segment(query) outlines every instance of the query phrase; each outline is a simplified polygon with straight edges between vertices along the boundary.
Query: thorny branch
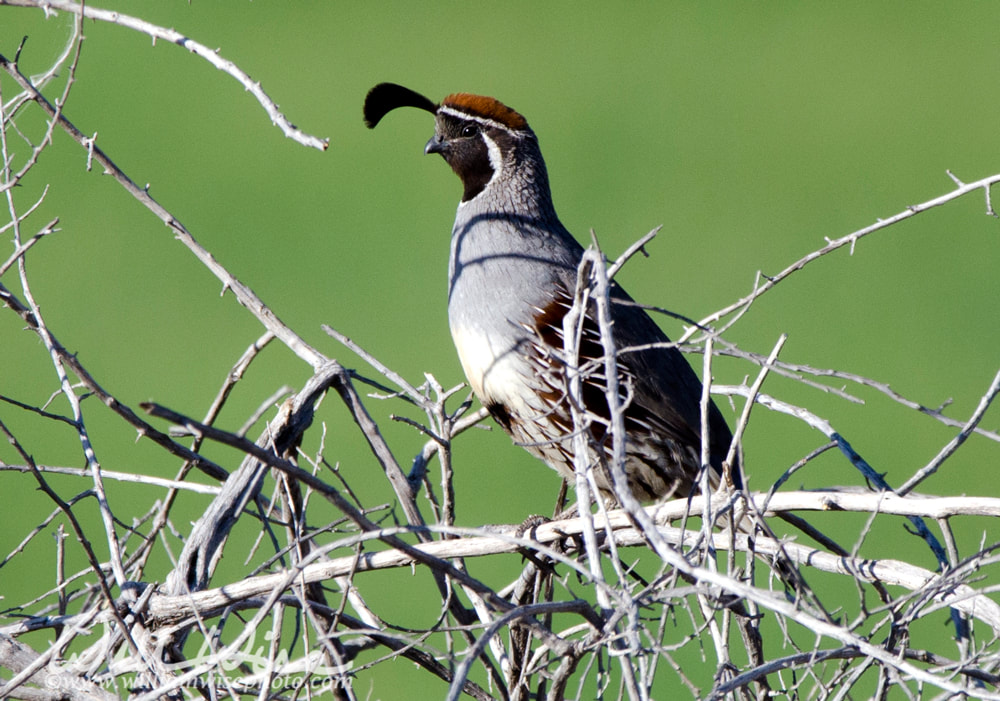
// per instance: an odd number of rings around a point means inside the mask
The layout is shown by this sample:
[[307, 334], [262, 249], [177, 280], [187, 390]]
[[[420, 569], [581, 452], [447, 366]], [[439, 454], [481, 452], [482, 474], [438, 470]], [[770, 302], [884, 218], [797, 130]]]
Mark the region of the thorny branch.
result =
[[[33, 80], [2, 54], [0, 67], [21, 91], [12, 98], [0, 93], [0, 190], [6, 199], [14, 245], [0, 264], [0, 300], [37, 336], [55, 374], [45, 385], [69, 410], [0, 395], [2, 411], [23, 413], [52, 432], [72, 430], [79, 440], [82, 467], [45, 458], [47, 446], [30, 444], [0, 419], [0, 430], [17, 453], [16, 464], [0, 464], [0, 480], [29, 475], [55, 506], [25, 525], [26, 536], [0, 562], [10, 573], [30, 569], [27, 552], [54, 523], [77, 536], [60, 543], [56, 583], [41, 584], [30, 601], [10, 602], [0, 625], [0, 696], [32, 698], [179, 698], [194, 684], [212, 696], [279, 698], [302, 679], [337, 698], [354, 698], [353, 681], [400, 656], [450, 687], [450, 697], [528, 699], [582, 697], [592, 688], [642, 700], [667, 684], [686, 685], [693, 697], [826, 696], [833, 685], [843, 694], [883, 695], [891, 682], [916, 699], [944, 694], [998, 699], [1000, 543], [964, 543], [951, 532], [952, 521], [1000, 518], [1000, 500], [984, 496], [942, 497], [914, 493], [928, 475], [941, 471], [973, 435], [1000, 440], [982, 421], [1000, 389], [998, 373], [970, 417], [958, 419], [909, 399], [876, 380], [779, 359], [783, 336], [769, 354], [741, 350], [724, 337], [750, 306], [790, 275], [867, 236], [966, 194], [990, 191], [1000, 174], [965, 184], [953, 176], [954, 190], [828, 243], [757, 283], [746, 296], [691, 326], [679, 343], [698, 343], [709, 380], [716, 354], [745, 360], [751, 385], [706, 385], [706, 392], [744, 398], [729, 462], [765, 408], [822, 433], [821, 441], [763, 493], [720, 489], [698, 498], [641, 506], [620, 486], [627, 387], [616, 387], [615, 356], [607, 311], [609, 279], [657, 233], [649, 232], [610, 266], [596, 246], [586, 255], [576, 302], [597, 309], [602, 335], [613, 455], [607, 466], [623, 508], [607, 510], [586, 459], [577, 460], [576, 516], [531, 526], [481, 525], [455, 507], [464, 497], [452, 484], [454, 442], [484, 418], [460, 388], [444, 390], [431, 375], [414, 384], [342, 334], [325, 329], [384, 378], [383, 385], [341, 365], [307, 343], [205, 249], [166, 207], [155, 201], [68, 119], [84, 18], [110, 22], [184, 47], [244, 84], [282, 131], [306, 146], [327, 146], [294, 128], [245, 72], [188, 37], [137, 18], [65, 1], [0, 0], [0, 4], [68, 12], [76, 21], [74, 36], [50, 70]], [[40, 245], [57, 245], [58, 218], [35, 222], [49, 192], [23, 207], [15, 187], [24, 184], [59, 128], [169, 229], [263, 326], [223, 379], [201, 421], [150, 401], [140, 406], [174, 428], [162, 431], [142, 419], [62, 344], [34, 290], [27, 262]], [[854, 396], [826, 380], [874, 388], [896, 403], [958, 430], [936, 456], [894, 492], [828, 419], [779, 395], [764, 380], [774, 372], [852, 402]], [[231, 430], [217, 424], [235, 389], [277, 338], [310, 368], [313, 375], [298, 391], [279, 386], [260, 403], [263, 413], [280, 401], [255, 442], [245, 437], [260, 413]], [[89, 430], [89, 417], [103, 410], [179, 463], [172, 480], [119, 464]], [[371, 465], [362, 478], [327, 458], [325, 396], [332, 388], [369, 450]], [[904, 558], [868, 556], [866, 539], [874, 525], [907, 520], [934, 549], [936, 572]], [[784, 489], [790, 478], [834, 447], [864, 475], [855, 485], [809, 493]], [[421, 436], [409, 473], [357, 383], [373, 386]], [[27, 140], [16, 121], [34, 108], [46, 117], [48, 129], [20, 162], [13, 158], [10, 139]], [[918, 623], [947, 609], [957, 624], [958, 643], [950, 653]], [[572, 370], [580, 331], [570, 314], [563, 338], [570, 405], [581, 407]], [[171, 518], [179, 495], [199, 501], [202, 517], [191, 526]], [[859, 544], [848, 552], [806, 520], [816, 515]], [[135, 482], [141, 509], [104, 489], [110, 481]], [[814, 545], [769, 527], [777, 515], [799, 525]], [[574, 438], [583, 457], [592, 416], [577, 411]], [[378, 592], [389, 585], [412, 617], [396, 618]], [[40, 89], [61, 71], [67, 79], [61, 96], [50, 101]], [[769, 575], [793, 566], [803, 573], [787, 591]], [[397, 584], [388, 571], [401, 567], [432, 588]], [[751, 534], [713, 524], [738, 524], [749, 514], [762, 527]], [[242, 457], [210, 460], [202, 453], [217, 443]], [[245, 569], [240, 576], [217, 568], [226, 553]], [[86, 565], [66, 573], [66, 556], [81, 551]], [[239, 541], [248, 531], [258, 536], [248, 555]], [[305, 438], [318, 432], [320, 447], [309, 453]], [[691, 649], [700, 650], [702, 670], [689, 665]], [[193, 483], [192, 467], [214, 483]], [[266, 650], [255, 638], [268, 630]], [[85, 509], [97, 502], [96, 521]], [[827, 586], [810, 588], [819, 574]]]
[[118, 12], [105, 10], [80, 2], [53, 0], [0, 0], [0, 5], [43, 9], [47, 14], [59, 11], [75, 14], [80, 20], [84, 18], [111, 23], [146, 34], [155, 42], [159, 39], [175, 44], [202, 58], [214, 67], [230, 75], [255, 97], [273, 123], [280, 128], [285, 135], [303, 145], [323, 151], [328, 148], [329, 142], [303, 132], [288, 121], [264, 90], [259, 82], [255, 81], [231, 61], [222, 58], [218, 50], [213, 50], [185, 35], [172, 29], [161, 27], [147, 21]]

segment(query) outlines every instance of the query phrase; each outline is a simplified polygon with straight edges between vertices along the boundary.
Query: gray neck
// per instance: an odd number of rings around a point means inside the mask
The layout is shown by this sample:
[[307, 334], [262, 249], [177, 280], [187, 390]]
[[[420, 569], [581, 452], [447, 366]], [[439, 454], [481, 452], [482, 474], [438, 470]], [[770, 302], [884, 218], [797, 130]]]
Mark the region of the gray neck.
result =
[[452, 325], [489, 325], [495, 333], [501, 331], [497, 326], [514, 328], [523, 323], [530, 324], [534, 306], [543, 307], [549, 302], [556, 287], [560, 285], [574, 289], [576, 271], [583, 249], [562, 225], [553, 207], [545, 166], [534, 138], [527, 138], [500, 163], [493, 162], [496, 174], [480, 194], [459, 206], [452, 235], [449, 271], [449, 315]]

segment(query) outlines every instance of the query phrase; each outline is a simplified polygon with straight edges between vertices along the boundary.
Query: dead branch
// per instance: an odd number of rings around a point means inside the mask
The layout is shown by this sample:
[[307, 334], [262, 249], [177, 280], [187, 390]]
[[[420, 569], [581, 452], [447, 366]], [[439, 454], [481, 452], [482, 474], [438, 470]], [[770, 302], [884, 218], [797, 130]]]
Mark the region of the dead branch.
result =
[[[0, 188], [9, 216], [0, 226], [14, 244], [0, 259], [0, 300], [33, 337], [51, 375], [38, 378], [42, 401], [4, 390], [0, 430], [15, 452], [12, 463], [0, 463], [0, 478], [46, 496], [46, 509], [10, 524], [16, 543], [0, 563], [6, 579], [32, 581], [31, 594], [0, 611], [0, 697], [37, 699], [183, 698], [197, 690], [209, 698], [358, 698], [353, 686], [364, 674], [380, 695], [379, 673], [397, 658], [449, 688], [448, 699], [653, 698], [670, 684], [699, 699], [886, 697], [891, 687], [914, 697], [1000, 698], [1000, 545], [992, 536], [1000, 505], [990, 490], [964, 496], [916, 494], [978, 435], [996, 447], [1000, 436], [985, 420], [1000, 390], [1000, 372], [985, 387], [972, 414], [958, 418], [904, 396], [877, 379], [781, 359], [785, 335], [775, 328], [771, 349], [745, 349], [725, 337], [776, 285], [819, 261], [929, 209], [981, 190], [991, 216], [994, 175], [966, 184], [949, 172], [954, 189], [863, 229], [829, 240], [771, 276], [761, 274], [746, 295], [699, 321], [663, 310], [689, 326], [676, 346], [702, 354], [704, 415], [711, 393], [730, 397], [736, 414], [729, 466], [768, 413], [816, 440], [773, 484], [738, 491], [725, 473], [717, 489], [703, 470], [701, 495], [659, 504], [639, 504], [624, 485], [626, 386], [618, 384], [617, 357], [637, 349], [615, 347], [609, 311], [611, 280], [658, 232], [648, 232], [610, 264], [595, 240], [583, 263], [557, 355], [572, 416], [576, 506], [563, 518], [493, 526], [457, 507], [467, 497], [452, 481], [456, 470], [503, 469], [504, 453], [479, 466], [456, 447], [486, 416], [459, 385], [448, 390], [429, 372], [415, 382], [330, 326], [322, 329], [372, 369], [374, 380], [317, 350], [196, 239], [175, 214], [155, 200], [71, 121], [85, 19], [116, 25], [185, 48], [243, 85], [287, 136], [321, 150], [328, 144], [295, 128], [247, 72], [197, 40], [145, 20], [67, 0], [0, 0], [0, 13], [12, 6], [71, 16], [73, 35], [45, 71], [31, 78], [17, 66], [22, 47], [0, 47], [0, 68], [15, 94], [0, 93]], [[74, 354], [29, 262], [48, 246], [60, 246], [59, 217], [49, 212], [66, 195], [40, 183], [30, 203], [19, 200], [48, 149], [81, 149], [194, 254], [262, 328], [239, 343], [208, 406], [168, 408], [157, 402], [169, 377], [151, 377], [141, 401], [124, 396], [82, 362], [103, 349]], [[850, 445], [839, 418], [782, 394], [774, 375], [841, 400], [850, 411], [865, 411], [858, 386], [871, 389], [898, 411], [954, 429], [936, 454], [896, 489]], [[307, 381], [278, 377], [235, 419], [227, 411], [277, 339], [311, 370]], [[907, 555], [872, 556], [876, 526], [907, 528], [932, 550], [936, 571]], [[795, 492], [788, 483], [822, 456], [857, 468], [854, 485]], [[612, 441], [605, 469], [621, 509], [604, 502], [590, 457], [593, 422], [602, 422]], [[158, 457], [135, 466], [92, 418], [97, 412], [146, 442]], [[8, 411], [29, 418], [46, 433], [71, 432], [78, 452], [74, 462], [4, 419]], [[595, 309], [604, 355], [590, 368], [579, 361], [583, 312]], [[607, 417], [585, 410], [580, 382], [587, 372], [603, 376]], [[346, 470], [329, 424], [336, 421], [368, 447]], [[714, 384], [713, 364], [721, 354], [744, 367], [743, 384]], [[31, 558], [53, 531], [56, 571], [42, 574]], [[395, 443], [383, 419], [415, 430], [416, 455]], [[200, 515], [194, 524], [178, 517], [178, 499], [191, 500]], [[969, 522], [984, 534], [972, 543], [952, 524]], [[27, 114], [45, 120], [37, 134], [18, 125]], [[66, 79], [56, 98], [45, 96], [56, 76]], [[837, 519], [836, 541], [817, 526]], [[322, 402], [331, 389], [340, 404], [331, 412]], [[137, 405], [154, 417], [149, 423], [129, 407]], [[953, 624], [952, 640], [940, 632], [945, 619]], [[214, 483], [191, 482], [193, 468]], [[219, 444], [224, 458], [205, 458]]]

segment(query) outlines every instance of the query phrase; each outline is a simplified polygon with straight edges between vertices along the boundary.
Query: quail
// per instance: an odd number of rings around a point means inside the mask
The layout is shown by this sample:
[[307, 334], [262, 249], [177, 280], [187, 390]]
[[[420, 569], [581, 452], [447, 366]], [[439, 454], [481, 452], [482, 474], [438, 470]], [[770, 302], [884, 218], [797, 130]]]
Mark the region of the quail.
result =
[[[440, 154], [461, 180], [464, 188], [451, 236], [448, 293], [448, 315], [451, 332], [463, 369], [474, 393], [499, 425], [518, 443], [570, 481], [574, 479], [573, 421], [564, 377], [563, 319], [572, 304], [584, 249], [559, 221], [552, 200], [547, 173], [537, 138], [522, 115], [494, 98], [464, 93], [451, 94], [439, 104], [401, 85], [383, 82], [370, 90], [364, 104], [364, 122], [371, 129], [390, 111], [407, 105], [435, 114], [435, 133], [426, 144], [425, 153]], [[696, 489], [701, 462], [701, 382], [685, 359], [645, 310], [612, 281], [610, 311], [626, 431], [624, 468], [632, 494], [641, 502], [686, 496]], [[616, 497], [606, 463], [611, 445], [599, 326], [593, 305], [586, 310], [579, 345], [578, 368], [592, 368], [584, 374], [580, 395], [592, 421], [587, 429], [597, 487], [612, 504]], [[708, 443], [712, 481], [716, 485], [733, 435], [716, 405], [708, 403]], [[738, 487], [738, 464], [730, 471]]]

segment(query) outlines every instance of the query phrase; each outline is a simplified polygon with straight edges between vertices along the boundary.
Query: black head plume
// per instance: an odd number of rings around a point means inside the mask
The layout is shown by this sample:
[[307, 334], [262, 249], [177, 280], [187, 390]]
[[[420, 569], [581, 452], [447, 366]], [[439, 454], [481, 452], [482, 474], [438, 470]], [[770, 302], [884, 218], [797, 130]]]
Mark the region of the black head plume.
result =
[[426, 97], [412, 90], [394, 83], [380, 83], [372, 88], [368, 93], [365, 100], [363, 111], [365, 124], [369, 129], [374, 128], [387, 113], [399, 107], [415, 107], [436, 114], [439, 106]]

